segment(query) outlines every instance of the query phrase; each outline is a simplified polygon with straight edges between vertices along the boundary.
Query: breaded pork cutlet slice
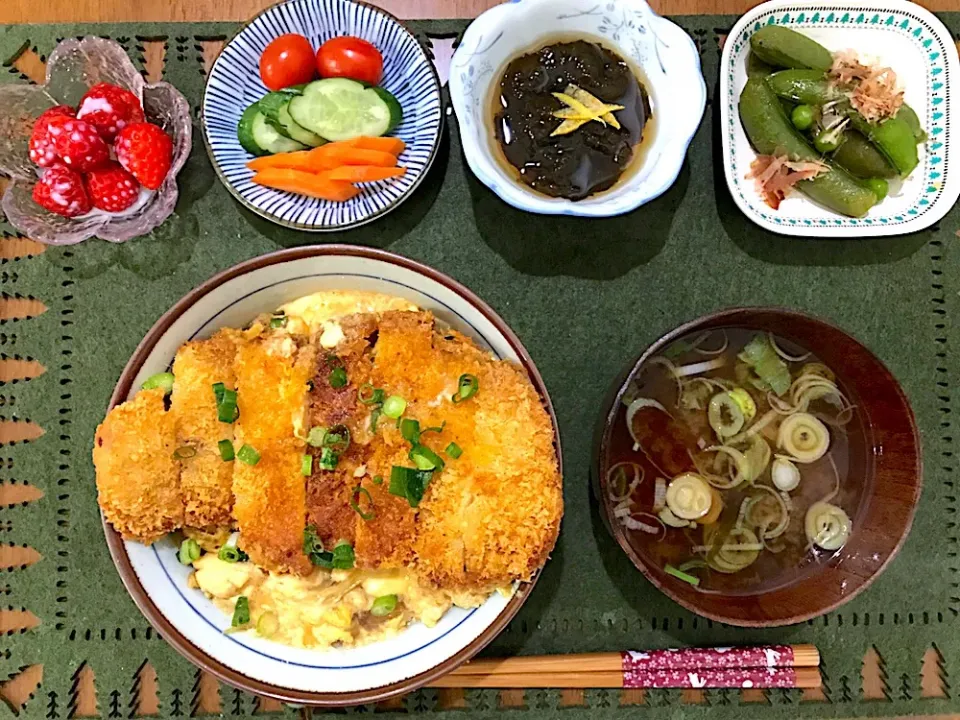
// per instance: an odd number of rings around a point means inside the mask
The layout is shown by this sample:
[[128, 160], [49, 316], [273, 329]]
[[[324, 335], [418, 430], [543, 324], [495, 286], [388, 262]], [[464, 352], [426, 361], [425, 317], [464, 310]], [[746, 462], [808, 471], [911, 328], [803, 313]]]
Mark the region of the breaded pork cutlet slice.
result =
[[[321, 464], [323, 448], [311, 448], [313, 471], [307, 483], [307, 518], [326, 548], [332, 547], [341, 539], [354, 545], [357, 567], [369, 569], [402, 567], [412, 562], [415, 512], [405, 500], [387, 493], [391, 463], [404, 460], [410, 446], [399, 447], [400, 436], [395, 420], [383, 416], [375, 403], [366, 404], [358, 397], [362, 387], [368, 400], [373, 391], [372, 372], [374, 354], [383, 342], [377, 314], [363, 313], [341, 318], [338, 323], [342, 336], [334, 348], [321, 349], [311, 395], [311, 425], [342, 433], [341, 425], [350, 431], [350, 445], [338, 457], [335, 469], [324, 469]], [[346, 375], [346, 385], [331, 381], [340, 368]], [[381, 475], [381, 483], [372, 482], [376, 475]], [[383, 438], [392, 438], [393, 445], [386, 443]], [[374, 428], [373, 417], [375, 413], [379, 415]], [[387, 347], [394, 340], [387, 337]]]
[[149, 545], [182, 525], [184, 513], [179, 484], [180, 466], [174, 455], [177, 445], [174, 415], [165, 411], [163, 389], [142, 390], [132, 399], [113, 408], [96, 431], [93, 452], [99, 503], [107, 520], [126, 539], [139, 541]]
[[[370, 439], [370, 407], [359, 401], [359, 389], [367, 384], [370, 374], [372, 341], [377, 334], [377, 315], [363, 313], [342, 317], [337, 321], [339, 341], [333, 348], [320, 348], [310, 396], [309, 425], [329, 432], [327, 446], [308, 448], [312, 458], [312, 472], [307, 481], [307, 521], [326, 548], [332, 548], [338, 541], [355, 542], [357, 514], [350, 503], [359, 480], [355, 473], [364, 465]], [[333, 469], [322, 466], [325, 448], [328, 453], [336, 453], [337, 461]], [[333, 435], [345, 441], [349, 432], [349, 444], [344, 448], [338, 443], [329, 444]], [[314, 342], [322, 343], [326, 339], [318, 334]]]
[[[517, 580], [527, 581], [546, 561], [557, 540], [563, 510], [562, 483], [557, 460], [552, 422], [526, 373], [514, 363], [495, 360], [463, 336], [453, 333], [435, 344], [440, 352], [439, 369], [450, 377], [466, 373], [477, 376], [480, 389], [470, 400], [449, 404], [450, 438], [464, 450], [459, 459], [448, 463], [431, 495], [422, 507], [420, 521], [420, 558], [434, 580], [445, 587], [461, 586], [464, 591], [486, 591]], [[433, 546], [435, 537], [448, 537], [459, 530], [464, 552], [462, 568], [452, 557], [441, 558], [426, 550]]]
[[[295, 340], [279, 332], [265, 331], [263, 335], [240, 346], [237, 353], [236, 372], [237, 401], [240, 414], [235, 426], [235, 446], [239, 456], [234, 464], [233, 489], [235, 500], [233, 512], [240, 531], [240, 545], [256, 564], [274, 572], [308, 573], [312, 566], [303, 552], [303, 533], [305, 525], [305, 484], [300, 465], [306, 444], [296, 436], [303, 434], [308, 388], [315, 366], [315, 352], [311, 346], [299, 347]], [[239, 455], [244, 444], [259, 453], [259, 461], [252, 465], [243, 462]]]
[[[509, 362], [497, 361], [459, 333], [438, 330], [430, 313], [385, 313], [381, 316], [372, 380], [388, 394], [400, 394], [408, 400], [405, 417], [417, 419], [421, 428], [444, 426], [442, 433], [423, 433], [421, 442], [446, 460], [443, 470], [435, 472], [416, 513], [414, 543], [419, 572], [442, 588], [466, 592], [485, 592], [531, 576], [545, 562], [556, 541], [562, 512], [562, 490], [550, 419], [530, 381], [521, 368]], [[402, 439], [396, 442], [393, 427], [384, 430], [385, 446], [399, 446], [377, 470], [389, 478], [387, 462], [410, 467]], [[461, 374], [476, 375], [480, 390], [464, 402], [452, 403]], [[463, 451], [455, 460], [444, 452], [452, 441]]]
[[213, 532], [233, 525], [233, 462], [223, 462], [218, 445], [224, 439], [232, 443], [234, 439], [234, 424], [218, 421], [217, 403], [213, 385], [219, 382], [232, 391], [237, 386], [234, 365], [241, 336], [238, 331], [225, 329], [208, 339], [184, 344], [177, 353], [173, 365], [175, 380], [171, 401], [171, 411], [176, 419], [178, 446], [190, 446], [196, 451], [195, 455], [183, 461], [180, 480], [181, 492], [185, 508], [184, 525]]

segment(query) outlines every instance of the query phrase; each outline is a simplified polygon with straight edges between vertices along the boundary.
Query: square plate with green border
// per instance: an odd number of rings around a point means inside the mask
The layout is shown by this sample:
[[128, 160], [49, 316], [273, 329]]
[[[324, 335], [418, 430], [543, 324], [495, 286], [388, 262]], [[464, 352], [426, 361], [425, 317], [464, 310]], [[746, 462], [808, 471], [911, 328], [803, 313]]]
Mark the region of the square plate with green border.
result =
[[[951, 34], [937, 18], [918, 5], [900, 0], [874, 0], [870, 2], [827, 2], [777, 0], [760, 4], [741, 17], [727, 38], [723, 48], [720, 69], [721, 136], [727, 184], [736, 204], [750, 219], [762, 227], [780, 234], [837, 238], [905, 234], [927, 228], [942, 218], [960, 197], [960, 159], [950, 147], [955, 125], [951, 96], [960, 68]], [[789, 195], [776, 211], [769, 207], [756, 191], [753, 180], [745, 178], [756, 155], [746, 136], [738, 115], [738, 99], [747, 79], [746, 65], [751, 36], [765, 25], [781, 25], [803, 33], [832, 51], [854, 49], [866, 60], [889, 66], [896, 72], [907, 103], [916, 110], [930, 139], [919, 147], [920, 164], [904, 181], [891, 180], [890, 195], [861, 218], [849, 218], [833, 212], [797, 192]]]

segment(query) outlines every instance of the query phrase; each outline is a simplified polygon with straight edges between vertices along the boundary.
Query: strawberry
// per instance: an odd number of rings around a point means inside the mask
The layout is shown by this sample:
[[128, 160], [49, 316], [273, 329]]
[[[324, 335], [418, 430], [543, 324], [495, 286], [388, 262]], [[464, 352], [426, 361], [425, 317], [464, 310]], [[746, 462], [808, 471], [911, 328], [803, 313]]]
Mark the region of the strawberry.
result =
[[117, 159], [122, 166], [136, 177], [145, 188], [155, 190], [159, 188], [171, 167], [173, 144], [169, 136], [158, 126], [148, 123], [137, 123], [126, 126], [118, 135], [114, 147]]
[[48, 167], [58, 160], [53, 142], [48, 133], [48, 125], [51, 119], [58, 117], [75, 117], [75, 111], [71, 106], [59, 105], [48, 109], [41, 114], [34, 123], [33, 131], [29, 143], [29, 156], [32, 162], [42, 167]]
[[139, 196], [140, 185], [136, 179], [116, 162], [112, 162], [105, 167], [89, 172], [84, 179], [86, 189], [94, 207], [109, 212], [120, 212], [128, 208], [135, 203]]
[[44, 208], [59, 215], [70, 218], [85, 214], [91, 210], [91, 202], [84, 187], [83, 179], [78, 173], [63, 165], [57, 164], [47, 168], [40, 179], [35, 185], [33, 191], [33, 198], [35, 202]]
[[102, 138], [108, 143], [113, 142], [118, 132], [128, 124], [144, 121], [144, 114], [139, 100], [131, 91], [106, 83], [98, 83], [89, 89], [78, 105], [77, 118], [89, 123], [95, 127]]
[[109, 149], [94, 127], [82, 120], [66, 117], [54, 117], [48, 123], [48, 132], [53, 141], [55, 150], [65, 164], [79, 172], [85, 172], [104, 165], [109, 161]]

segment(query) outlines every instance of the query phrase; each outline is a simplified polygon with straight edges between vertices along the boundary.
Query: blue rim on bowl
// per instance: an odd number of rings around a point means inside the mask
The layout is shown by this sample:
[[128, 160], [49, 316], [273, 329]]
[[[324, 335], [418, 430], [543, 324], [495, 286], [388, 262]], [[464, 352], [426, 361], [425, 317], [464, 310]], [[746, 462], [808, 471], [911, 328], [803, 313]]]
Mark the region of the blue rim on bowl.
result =
[[[697, 49], [691, 38], [680, 26], [656, 15], [644, 0], [620, 0], [597, 3], [593, 0], [518, 0], [493, 7], [478, 17], [465, 32], [451, 63], [449, 87], [466, 159], [475, 176], [509, 205], [533, 213], [593, 217], [607, 217], [627, 213], [663, 194], [676, 180], [705, 109], [706, 89]], [[653, 135], [644, 141], [642, 164], [637, 172], [630, 172], [611, 189], [579, 201], [546, 197], [521, 184], [498, 160], [490, 115], [493, 85], [497, 83], [506, 64], [516, 57], [534, 50], [559, 36], [575, 36], [599, 42], [642, 69], [653, 108]]]
[[[420, 186], [435, 159], [444, 126], [440, 81], [434, 66], [416, 37], [388, 12], [356, 0], [288, 0], [267, 8], [247, 22], [226, 45], [209, 72], [202, 102], [202, 124], [205, 147], [218, 176], [230, 193], [248, 209], [269, 220], [289, 228], [318, 232], [343, 230], [369, 223], [397, 207]], [[259, 79], [259, 56], [270, 41], [283, 33], [298, 33], [307, 37], [315, 48], [332, 37], [351, 34], [369, 41], [379, 49], [384, 58], [384, 76], [380, 84], [398, 99], [404, 111], [404, 119], [392, 134], [407, 143], [398, 163], [408, 169], [404, 176], [362, 187], [360, 194], [346, 202], [336, 203], [266, 188], [250, 182], [254, 173], [245, 166], [252, 157], [239, 145], [236, 130], [242, 111], [269, 91]]]

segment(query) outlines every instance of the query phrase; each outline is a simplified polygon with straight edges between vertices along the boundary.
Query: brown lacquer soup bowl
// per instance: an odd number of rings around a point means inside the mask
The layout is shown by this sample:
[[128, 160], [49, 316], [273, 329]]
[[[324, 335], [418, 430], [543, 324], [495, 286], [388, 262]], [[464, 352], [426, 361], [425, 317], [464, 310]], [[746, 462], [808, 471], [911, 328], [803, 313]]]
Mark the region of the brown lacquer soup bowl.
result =
[[922, 467], [918, 432], [908, 400], [894, 376], [870, 350], [841, 329], [809, 315], [779, 308], [735, 308], [710, 314], [675, 329], [647, 348], [616, 382], [598, 424], [595, 441], [594, 490], [606, 526], [633, 564], [662, 592], [692, 612], [731, 625], [765, 627], [797, 623], [833, 610], [865, 590], [892, 560], [908, 534], [921, 491]]

